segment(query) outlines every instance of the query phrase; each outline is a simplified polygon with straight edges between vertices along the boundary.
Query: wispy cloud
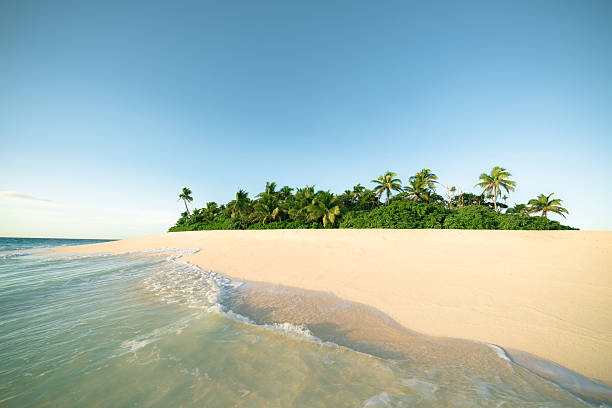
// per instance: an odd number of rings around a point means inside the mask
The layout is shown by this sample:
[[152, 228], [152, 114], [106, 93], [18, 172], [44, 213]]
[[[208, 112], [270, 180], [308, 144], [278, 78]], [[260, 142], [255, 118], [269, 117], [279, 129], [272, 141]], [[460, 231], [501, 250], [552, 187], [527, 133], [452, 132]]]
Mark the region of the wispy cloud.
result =
[[26, 194], [13, 191], [0, 191], [0, 196], [8, 197], [11, 198], [15, 198], [34, 201], [51, 202], [53, 202], [53, 200], [45, 199]]

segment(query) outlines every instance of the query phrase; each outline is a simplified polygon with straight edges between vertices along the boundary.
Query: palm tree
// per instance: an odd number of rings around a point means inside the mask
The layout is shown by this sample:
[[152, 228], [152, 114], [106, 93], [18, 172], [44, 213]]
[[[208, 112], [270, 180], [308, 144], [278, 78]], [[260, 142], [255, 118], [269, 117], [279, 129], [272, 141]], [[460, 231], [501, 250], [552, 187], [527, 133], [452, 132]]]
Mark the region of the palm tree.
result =
[[528, 216], [529, 214], [528, 210], [529, 210], [528, 206], [525, 204], [517, 204], [515, 203], [514, 207], [509, 208], [506, 210], [506, 214], [514, 214], [522, 216]]
[[430, 202], [431, 198], [435, 193], [435, 183], [437, 183], [437, 176], [432, 173], [430, 169], [423, 169], [409, 179], [409, 186], [405, 187], [404, 190], [409, 198], [415, 201], [419, 201]]
[[404, 190], [408, 198], [414, 201], [425, 201], [426, 192], [419, 180], [412, 177], [409, 180], [409, 185], [405, 186]]
[[298, 188], [289, 205], [288, 211], [290, 216], [295, 220], [300, 221], [305, 221], [308, 215], [308, 207], [312, 202], [315, 195], [315, 185], [311, 186], [307, 186], [303, 188]]
[[230, 212], [232, 218], [240, 217], [244, 216], [248, 214], [250, 208], [250, 204], [251, 200], [248, 197], [248, 192], [241, 189], [236, 193], [236, 199], [228, 203], [228, 208]]
[[275, 194], [277, 185], [275, 182], [266, 182], [266, 184], [265, 191], [261, 193], [258, 194], [257, 197], [261, 197], [264, 194]]
[[547, 217], [547, 212], [553, 212], [562, 216], [565, 218], [565, 216], [563, 213], [569, 214], [568, 210], [560, 206], [563, 200], [559, 199], [553, 199], [549, 198], [555, 193], [552, 193], [548, 195], [540, 194], [537, 198], [529, 200], [528, 204], [529, 206], [528, 212], [530, 213], [542, 212], [542, 217]]
[[213, 220], [218, 216], [221, 211], [221, 210], [216, 202], [207, 202], [206, 205], [206, 209], [205, 211], [207, 216], [209, 220]]
[[279, 201], [276, 195], [268, 193], [263, 193], [260, 199], [255, 203], [252, 217], [255, 221], [259, 221], [263, 224], [279, 219], [280, 215], [281, 209], [279, 205]]
[[432, 174], [430, 169], [422, 169], [420, 172], [416, 173], [414, 177], [418, 178], [425, 187], [431, 190], [435, 190], [435, 183], [437, 183], [438, 176], [433, 173]]
[[365, 187], [360, 184], [357, 184], [357, 185], [353, 187], [352, 193], [354, 198], [356, 199], [360, 198], [360, 197], [366, 189]]
[[177, 201], [183, 200], [184, 202], [187, 214], [189, 215], [189, 210], [187, 206], [187, 202], [192, 202], [193, 200], [192, 195], [191, 197], [192, 192], [189, 188], [185, 187], [184, 187], [178, 197], [179, 197]]
[[497, 197], [501, 196], [501, 190], [502, 188], [509, 192], [515, 190], [516, 182], [509, 179], [511, 175], [506, 169], [498, 166], [496, 166], [492, 169], [491, 174], [482, 173], [479, 178], [481, 182], [475, 185], [483, 188], [483, 194], [487, 192], [487, 197], [492, 197], [493, 199], [495, 212], [497, 209]]
[[340, 208], [337, 204], [338, 200], [336, 196], [328, 191], [318, 191], [308, 208], [308, 220], [314, 221], [318, 220], [322, 220], [323, 226], [327, 227], [328, 223], [332, 225], [336, 222], [336, 217], [340, 215]]
[[292, 194], [292, 192], [294, 189], [288, 186], [283, 186], [279, 191], [279, 192], [281, 196], [282, 200], [287, 200]]
[[391, 190], [401, 191], [401, 180], [398, 178], [396, 178], [397, 174], [388, 170], [384, 175], [379, 176], [377, 180], [372, 180], [370, 181], [376, 184], [374, 190], [379, 198], [381, 198], [382, 194], [386, 192], [386, 205], [389, 205], [391, 193]]

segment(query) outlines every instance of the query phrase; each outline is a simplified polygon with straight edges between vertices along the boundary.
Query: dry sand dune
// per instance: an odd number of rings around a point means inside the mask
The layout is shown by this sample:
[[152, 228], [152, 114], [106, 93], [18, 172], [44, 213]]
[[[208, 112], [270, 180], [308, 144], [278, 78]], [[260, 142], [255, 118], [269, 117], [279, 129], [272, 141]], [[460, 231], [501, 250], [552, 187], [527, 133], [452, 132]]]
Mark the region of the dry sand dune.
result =
[[267, 282], [313, 290], [330, 291], [342, 298], [371, 305], [388, 314], [407, 328], [428, 334], [478, 340], [529, 352], [567, 367], [587, 376], [612, 384], [612, 232], [568, 231], [480, 231], [458, 230], [270, 230], [266, 231], [211, 231], [171, 233], [107, 243], [63, 248], [63, 252], [123, 252], [154, 248], [201, 248], [200, 252], [183, 258], [206, 269], [216, 271], [238, 279]]

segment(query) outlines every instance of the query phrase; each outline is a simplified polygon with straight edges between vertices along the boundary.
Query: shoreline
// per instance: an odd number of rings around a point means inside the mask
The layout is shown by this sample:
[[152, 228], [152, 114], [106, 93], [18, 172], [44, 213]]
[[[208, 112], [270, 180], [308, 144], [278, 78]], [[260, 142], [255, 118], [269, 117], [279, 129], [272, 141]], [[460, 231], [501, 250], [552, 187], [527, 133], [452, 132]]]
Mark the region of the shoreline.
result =
[[240, 285], [232, 287], [220, 303], [231, 319], [238, 315], [241, 322], [244, 317], [251, 323], [264, 327], [285, 330], [286, 324], [302, 329], [306, 329], [308, 337], [313, 336], [317, 341], [342, 347], [371, 356], [399, 361], [409, 361], [413, 365], [434, 367], [441, 359], [451, 366], [461, 367], [461, 376], [478, 377], [483, 369], [496, 372], [502, 378], [517, 369], [526, 371], [586, 403], [598, 406], [612, 402], [612, 389], [598, 381], [587, 378], [565, 367], [520, 350], [502, 348], [498, 345], [474, 340], [432, 336], [411, 330], [401, 325], [386, 314], [371, 306], [345, 300], [330, 293], [310, 291], [267, 283], [242, 281]]
[[369, 305], [388, 315], [406, 328], [428, 335], [480, 341], [533, 354], [608, 385], [612, 382], [612, 232], [566, 231], [384, 230], [264, 230], [260, 231], [206, 231], [171, 233], [133, 239], [72, 247], [57, 248], [54, 252], [94, 253], [99, 252], [117, 253], [158, 248], [202, 248], [198, 253], [185, 256], [180, 259], [238, 280], [269, 283], [315, 291], [331, 292], [340, 298]]

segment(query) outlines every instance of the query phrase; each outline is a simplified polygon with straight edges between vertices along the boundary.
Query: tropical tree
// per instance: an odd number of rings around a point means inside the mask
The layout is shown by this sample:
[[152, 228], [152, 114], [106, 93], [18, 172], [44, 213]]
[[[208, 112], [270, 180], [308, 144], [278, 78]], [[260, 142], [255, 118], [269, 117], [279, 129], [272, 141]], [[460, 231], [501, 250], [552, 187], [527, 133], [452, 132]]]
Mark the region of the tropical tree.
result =
[[564, 213], [569, 214], [568, 210], [560, 206], [563, 200], [559, 199], [551, 199], [551, 197], [554, 193], [548, 195], [540, 194], [537, 198], [529, 200], [528, 204], [529, 206], [528, 213], [536, 213], [541, 211], [541, 215], [546, 218], [548, 212], [553, 212], [562, 216], [565, 218]]
[[328, 225], [334, 225], [340, 213], [340, 208], [338, 204], [338, 200], [336, 196], [328, 191], [318, 191], [311, 203], [307, 208], [308, 212], [308, 220], [313, 221], [321, 220], [325, 228]]
[[426, 193], [423, 187], [419, 181], [411, 177], [408, 182], [408, 185], [403, 188], [407, 198], [413, 201], [426, 201], [424, 200]]
[[275, 194], [277, 185], [275, 182], [266, 182], [266, 184], [265, 191], [261, 193], [258, 194], [257, 197], [261, 197], [264, 194]]
[[263, 193], [260, 199], [255, 202], [252, 218], [253, 220], [261, 222], [263, 224], [279, 219], [281, 210], [278, 197], [274, 194], [268, 193]]
[[184, 187], [178, 197], [179, 197], [177, 201], [183, 200], [186, 210], [186, 211], [189, 216], [189, 210], [187, 206], [187, 202], [191, 202], [193, 201], [193, 197], [191, 196], [192, 192], [189, 188], [185, 187]]
[[187, 224], [190, 219], [190, 216], [187, 211], [183, 212], [182, 212], [180, 217], [177, 221], [177, 225], [183, 225]]
[[357, 185], [353, 187], [352, 193], [354, 197], [354, 198], [359, 199], [361, 196], [366, 190], [366, 188], [360, 184], [357, 184]]
[[204, 221], [204, 209], [202, 209], [194, 208], [189, 219], [190, 222], [195, 223]]
[[515, 203], [514, 207], [509, 208], [506, 210], [506, 214], [514, 214], [522, 216], [528, 216], [529, 214], [529, 207], [525, 204], [517, 204]]
[[212, 221], [213, 220], [220, 214], [221, 210], [221, 209], [216, 202], [207, 202], [206, 204], [206, 208], [205, 210], [207, 218]]
[[435, 182], [436, 184], [438, 178], [436, 174], [432, 173], [430, 169], [422, 169], [420, 172], [416, 173], [414, 177], [418, 178], [424, 186], [430, 190], [434, 190], [435, 188]]
[[490, 174], [482, 173], [479, 178], [482, 181], [474, 186], [478, 186], [484, 189], [482, 194], [486, 193], [488, 198], [493, 198], [494, 210], [498, 212], [497, 198], [501, 196], [502, 192], [501, 191], [502, 187], [508, 193], [515, 190], [516, 182], [509, 179], [511, 175], [506, 169], [495, 165]]
[[303, 188], [298, 188], [290, 203], [288, 203], [288, 210], [290, 217], [297, 221], [305, 221], [308, 216], [308, 206], [312, 204], [312, 200], [314, 199], [315, 195], [315, 185], [311, 186], [307, 186]]
[[279, 191], [282, 200], [286, 200], [293, 195], [292, 194], [292, 193], [294, 189], [288, 186], [283, 186]]
[[251, 201], [248, 197], [248, 192], [241, 189], [236, 193], [236, 199], [231, 201], [227, 206], [228, 209], [232, 218], [247, 216], [250, 210]]
[[430, 169], [423, 169], [409, 179], [409, 185], [404, 188], [408, 198], [414, 201], [430, 202], [435, 194], [435, 183], [437, 183], [437, 176], [432, 173]]
[[396, 178], [397, 174], [388, 170], [384, 175], [379, 176], [378, 179], [372, 180], [370, 181], [376, 184], [374, 191], [380, 199], [383, 193], [386, 193], [386, 205], [389, 205], [390, 197], [392, 194], [391, 190], [400, 191], [402, 190], [400, 178]]
[[[340, 204], [342, 212], [347, 211], [370, 209], [377, 207], [380, 203], [379, 199], [372, 191], [367, 189], [359, 183], [351, 189], [345, 190], [343, 194], [337, 196]], [[372, 202], [368, 202], [369, 199]]]

